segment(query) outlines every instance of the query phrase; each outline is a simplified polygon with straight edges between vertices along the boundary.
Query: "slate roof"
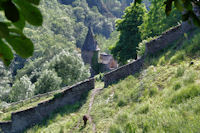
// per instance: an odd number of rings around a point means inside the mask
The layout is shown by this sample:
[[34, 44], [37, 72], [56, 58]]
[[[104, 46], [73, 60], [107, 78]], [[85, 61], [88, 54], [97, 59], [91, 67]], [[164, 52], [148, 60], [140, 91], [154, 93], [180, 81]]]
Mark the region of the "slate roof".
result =
[[90, 26], [88, 30], [88, 31], [84, 44], [83, 43], [82, 50], [85, 51], [98, 51], [99, 50], [97, 42], [95, 39], [94, 34]]

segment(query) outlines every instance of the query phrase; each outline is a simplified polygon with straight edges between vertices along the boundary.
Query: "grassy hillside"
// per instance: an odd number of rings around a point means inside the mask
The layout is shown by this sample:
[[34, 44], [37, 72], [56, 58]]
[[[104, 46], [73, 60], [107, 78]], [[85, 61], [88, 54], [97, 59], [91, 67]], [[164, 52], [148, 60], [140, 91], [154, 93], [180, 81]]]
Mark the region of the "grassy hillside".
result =
[[[170, 48], [155, 56], [147, 57], [144, 69], [139, 73], [133, 76], [131, 76], [107, 88], [102, 89], [94, 95], [94, 89], [89, 95], [86, 100], [80, 102], [72, 106], [67, 106], [64, 108], [60, 109], [49, 118], [42, 123], [26, 131], [28, 133], [50, 133], [87, 132], [94, 132], [95, 129], [98, 132], [102, 132], [119, 133], [124, 132], [128, 133], [137, 132], [137, 133], [144, 132], [178, 132], [191, 133], [200, 131], [200, 62], [200, 38], [200, 34], [198, 30], [196, 32], [184, 35], [184, 37], [179, 40]], [[94, 97], [94, 99], [91, 110], [89, 112], [92, 118], [92, 123], [88, 122], [88, 126], [84, 127], [83, 126], [82, 116], [88, 113], [92, 97]], [[102, 83], [98, 82], [96, 88], [102, 88]], [[181, 41], [183, 39], [186, 41]]]

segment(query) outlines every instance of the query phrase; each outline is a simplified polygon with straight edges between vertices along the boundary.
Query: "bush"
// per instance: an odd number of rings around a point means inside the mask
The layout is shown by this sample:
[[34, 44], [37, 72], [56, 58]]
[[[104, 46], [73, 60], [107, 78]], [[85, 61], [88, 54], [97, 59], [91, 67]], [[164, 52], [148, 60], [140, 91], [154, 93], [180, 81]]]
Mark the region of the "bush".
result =
[[147, 43], [154, 39], [154, 38], [151, 37], [149, 38], [145, 40], [144, 40], [140, 43], [139, 44], [137, 48], [137, 55], [140, 57], [144, 55], [145, 53], [146, 43]]
[[62, 78], [62, 86], [72, 85], [73, 84], [79, 81], [81, 81], [89, 77], [89, 68], [86, 67], [83, 62], [81, 58], [78, 53], [72, 53], [72, 54], [68, 52], [63, 50], [60, 54], [57, 55], [50, 61], [49, 68], [55, 70], [58, 76]]
[[13, 102], [26, 99], [33, 96], [35, 88], [35, 85], [33, 85], [27, 75], [24, 76], [18, 80], [14, 83], [9, 96], [11, 101]]
[[51, 70], [44, 70], [38, 80], [35, 84], [36, 88], [35, 86], [35, 94], [39, 94], [49, 92], [55, 90], [60, 89], [61, 82], [62, 82], [61, 78], [57, 76], [56, 72], [55, 72]]

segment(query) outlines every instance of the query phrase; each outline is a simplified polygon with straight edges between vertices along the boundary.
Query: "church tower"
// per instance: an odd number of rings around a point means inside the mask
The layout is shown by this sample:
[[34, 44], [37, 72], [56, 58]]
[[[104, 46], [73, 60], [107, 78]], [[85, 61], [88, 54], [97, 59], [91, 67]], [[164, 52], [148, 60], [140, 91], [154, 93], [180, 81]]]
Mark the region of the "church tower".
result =
[[95, 39], [94, 34], [91, 28], [92, 27], [89, 27], [87, 35], [84, 43], [81, 50], [81, 55], [83, 60], [85, 64], [90, 64], [91, 67], [92, 65], [92, 61], [93, 61], [95, 57], [93, 56], [97, 56], [95, 60], [98, 61], [99, 48], [98, 47], [97, 41]]

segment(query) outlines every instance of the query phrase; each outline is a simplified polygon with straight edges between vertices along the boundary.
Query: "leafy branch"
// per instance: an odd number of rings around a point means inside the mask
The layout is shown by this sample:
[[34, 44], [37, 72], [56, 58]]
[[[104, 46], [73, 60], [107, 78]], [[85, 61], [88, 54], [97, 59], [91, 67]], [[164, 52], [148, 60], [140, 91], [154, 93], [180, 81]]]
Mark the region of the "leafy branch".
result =
[[40, 1], [41, 0], [1, 0], [0, 3], [0, 11], [5, 13], [6, 20], [0, 22], [0, 58], [4, 63], [7, 67], [11, 62], [11, 61], [14, 57], [13, 54], [16, 54], [15, 53], [24, 58], [30, 57], [33, 54], [34, 48], [32, 41], [23, 34], [23, 30], [25, 26], [26, 22], [34, 26], [38, 26], [42, 25], [43, 19], [42, 15], [40, 11], [37, 7], [39, 5]]
[[[193, 7], [197, 7], [200, 8], [200, 1], [198, 0], [167, 0], [163, 3], [166, 5], [165, 12], [167, 16], [169, 16], [172, 10], [173, 2], [175, 6], [179, 11], [184, 12], [182, 16], [182, 20], [185, 21], [192, 20], [194, 24], [198, 26], [199, 28], [200, 26], [200, 20], [199, 18], [195, 13], [193, 9], [195, 8]], [[143, 1], [141, 0], [135, 0], [135, 5], [136, 3], [140, 3]]]

